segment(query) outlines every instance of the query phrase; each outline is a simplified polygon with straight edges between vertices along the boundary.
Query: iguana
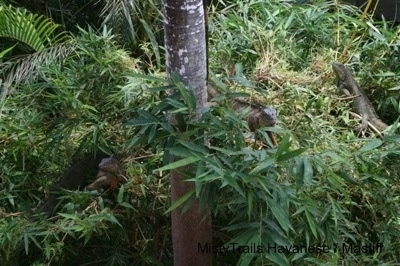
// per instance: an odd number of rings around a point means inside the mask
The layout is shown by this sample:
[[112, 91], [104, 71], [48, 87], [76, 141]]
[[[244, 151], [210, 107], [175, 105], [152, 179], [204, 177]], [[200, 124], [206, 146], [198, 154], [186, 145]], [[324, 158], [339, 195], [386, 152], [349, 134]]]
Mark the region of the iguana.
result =
[[388, 127], [377, 115], [374, 108], [363, 90], [357, 83], [353, 77], [351, 71], [346, 66], [341, 63], [337, 62], [333, 62], [332, 67], [336, 75], [337, 81], [337, 87], [343, 91], [346, 96], [354, 97], [351, 105], [352, 107], [352, 111], [358, 114], [362, 117], [362, 123], [360, 126], [361, 132], [365, 132], [369, 126], [375, 128], [379, 134]]
[[[250, 130], [254, 132], [258, 129], [264, 127], [272, 127], [276, 125], [277, 119], [277, 114], [276, 110], [268, 106], [263, 105], [259, 103], [255, 102], [250, 103], [242, 99], [238, 98], [231, 99], [232, 109], [237, 112], [247, 112], [245, 118]], [[210, 83], [207, 87], [208, 96], [208, 100], [211, 101], [211, 99], [218, 97], [221, 93], [216, 90]], [[277, 145], [276, 139], [272, 133], [268, 131], [268, 135], [269, 135], [274, 145]]]
[[102, 152], [98, 152], [94, 155], [90, 155], [84, 158], [78, 162], [72, 165], [65, 173], [59, 182], [53, 186], [50, 193], [48, 197], [40, 207], [35, 211], [38, 213], [44, 213], [48, 217], [53, 215], [59, 202], [58, 198], [61, 190], [64, 189], [70, 190], [81, 189], [88, 183], [87, 179], [94, 174], [98, 167], [101, 163], [104, 158], [108, 157], [108, 155]]
[[[250, 130], [254, 132], [259, 128], [266, 127], [270, 126], [271, 127], [275, 126], [277, 121], [277, 114], [276, 110], [270, 107], [257, 103], [249, 103], [246, 101], [236, 98], [232, 99], [232, 108], [237, 112], [242, 112], [248, 110], [246, 117], [246, 121], [248, 124]], [[203, 5], [205, 17], [205, 29], [206, 51], [206, 64], [207, 74], [206, 80], [209, 81], [209, 75], [208, 71], [209, 67], [209, 60], [208, 45], [209, 41], [208, 30], [208, 24], [207, 5], [208, 1], [203, 1]], [[209, 103], [213, 97], [214, 98], [221, 94], [217, 89], [210, 84], [210, 82], [207, 82], [207, 87], [208, 99]], [[274, 145], [277, 145], [277, 142], [274, 136], [271, 132], [267, 132], [272, 141]]]
[[110, 187], [108, 188], [116, 189], [119, 183], [122, 183], [126, 181], [123, 175], [122, 167], [118, 161], [112, 156], [107, 158], [102, 159], [98, 166], [99, 170], [95, 181], [87, 186], [86, 187], [87, 190], [95, 190], [101, 188]]

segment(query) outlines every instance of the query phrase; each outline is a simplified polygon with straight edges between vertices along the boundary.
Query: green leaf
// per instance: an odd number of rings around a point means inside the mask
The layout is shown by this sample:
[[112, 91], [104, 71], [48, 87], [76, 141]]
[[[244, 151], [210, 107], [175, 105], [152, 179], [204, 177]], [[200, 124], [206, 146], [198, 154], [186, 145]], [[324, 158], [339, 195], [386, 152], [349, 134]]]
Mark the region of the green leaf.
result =
[[154, 121], [153, 120], [145, 119], [132, 119], [128, 121], [124, 124], [126, 125], [133, 126], [138, 126], [153, 125], [154, 123]]
[[256, 254], [254, 253], [243, 253], [240, 257], [240, 258], [237, 265], [244, 265], [242, 266], [250, 265], [251, 262], [254, 258]]
[[110, 213], [107, 213], [104, 217], [104, 219], [112, 223], [116, 224], [121, 227], [122, 227], [122, 226], [116, 218], [115, 216]]
[[35, 246], [39, 248], [40, 250], [42, 248], [40, 244], [36, 239], [35, 237], [30, 234], [28, 234], [29, 239], [35, 244]]
[[119, 204], [123, 207], [133, 210], [135, 210], [135, 208], [130, 204], [126, 202], [122, 202]]
[[359, 182], [347, 173], [342, 170], [339, 170], [336, 174], [341, 177], [346, 181], [350, 183], [355, 185], [359, 185]]
[[313, 169], [311, 164], [307, 157], [302, 157], [304, 158], [298, 158], [296, 161], [296, 180], [297, 186], [305, 185], [307, 187], [312, 185], [312, 183]]
[[[329, 209], [326, 211], [330, 211], [328, 210], [332, 209], [331, 214], [332, 214], [332, 218], [335, 224], [335, 227], [337, 227], [338, 223], [337, 210], [335, 206], [335, 202], [336, 202], [331, 196], [328, 192], [327, 195], [327, 197], [330, 202], [330, 208], [326, 208]], [[328, 213], [325, 214], [328, 215]]]
[[277, 252], [270, 252], [268, 255], [268, 259], [276, 263], [276, 265], [284, 266], [288, 266], [291, 265], [285, 255]]
[[305, 212], [309, 227], [311, 230], [315, 238], [319, 237], [317, 235], [317, 234], [315, 221], [313, 215], [307, 210], [309, 209], [305, 209]]
[[251, 191], [248, 191], [247, 196], [247, 207], [248, 211], [247, 214], [250, 219], [251, 215], [251, 214], [253, 210], [252, 211], [253, 205], [254, 195], [253, 191], [249, 190]]
[[193, 156], [193, 152], [192, 154], [191, 151], [185, 148], [179, 147], [171, 147], [173, 148], [169, 148], [169, 150], [170, 154], [179, 157], [188, 157]]
[[194, 110], [196, 106], [196, 100], [193, 91], [193, 89], [185, 87], [180, 81], [179, 79], [179, 75], [175, 72], [172, 72], [170, 76], [172, 81], [181, 94], [183, 99], [185, 103], [185, 107], [188, 107], [190, 111], [191, 110]]
[[282, 162], [293, 158], [299, 155], [305, 151], [307, 149], [305, 148], [300, 148], [298, 149], [293, 151], [287, 152], [277, 157], [277, 162]]
[[1, 60], [4, 56], [5, 55], [13, 49], [17, 44], [13, 45], [13, 46], [6, 49], [0, 52], [0, 58]]
[[196, 156], [192, 156], [192, 157], [185, 158], [171, 163], [167, 165], [157, 169], [153, 170], [153, 172], [160, 171], [170, 170], [178, 168], [182, 166], [190, 164], [198, 161], [202, 159]]
[[195, 190], [192, 190], [190, 191], [178, 199], [174, 202], [172, 204], [164, 214], [165, 215], [171, 212], [180, 206], [184, 203], [195, 194]]
[[159, 45], [150, 26], [149, 25], [145, 20], [141, 19], [140, 20], [150, 40], [156, 60], [157, 66], [160, 67], [161, 65], [161, 58], [159, 50]]
[[62, 213], [58, 213], [59, 216], [60, 214], [60, 216], [68, 219], [75, 220], [79, 218], [75, 215], [73, 214]]
[[117, 199], [118, 204], [121, 204], [123, 202], [124, 194], [124, 185], [122, 185], [119, 189]]
[[279, 205], [279, 203], [271, 199], [268, 199], [269, 207], [273, 215], [280, 225], [283, 230], [287, 233], [292, 227], [292, 226], [289, 219], [288, 214], [284, 212], [283, 208]]
[[59, 25], [53, 23], [53, 21], [44, 16], [30, 13], [24, 9], [18, 9], [11, 7], [6, 7], [2, 6], [0, 13], [0, 37], [17, 40], [30, 48], [36, 52], [45, 50], [45, 48], [65, 40], [67, 36], [65, 31], [55, 36], [58, 29]]
[[375, 149], [383, 144], [382, 140], [381, 140], [377, 138], [378, 139], [373, 139], [367, 142], [363, 147], [359, 149], [359, 152], [365, 152]]
[[24, 235], [24, 246], [26, 254], [27, 256], [29, 251], [29, 246], [28, 235], [26, 232]]
[[229, 175], [225, 175], [224, 177], [223, 175], [223, 181], [224, 179], [223, 185], [222, 183], [221, 188], [226, 186], [227, 185], [228, 185], [233, 188], [243, 197], [245, 197], [245, 195], [241, 187], [242, 186], [239, 186], [236, 180], [230, 176]]
[[157, 125], [152, 125], [154, 126], [150, 127], [150, 131], [148, 133], [147, 143], [151, 143], [152, 142], [158, 128]]
[[294, 10], [293, 12], [291, 12], [289, 17], [287, 19], [284, 26], [282, 27], [286, 30], [290, 27], [295, 17], [296, 13]]
[[208, 150], [206, 149], [204, 145], [198, 145], [192, 142], [190, 142], [180, 139], [178, 139], [178, 142], [184, 146], [189, 150], [195, 151], [201, 154], [202, 155], [206, 155], [208, 154]]
[[280, 142], [276, 153], [276, 157], [278, 158], [284, 153], [282, 152], [288, 151], [289, 148], [291, 143], [290, 142], [290, 135], [286, 133]]
[[249, 174], [255, 174], [267, 169], [271, 166], [275, 164], [276, 163], [276, 159], [274, 158], [269, 158], [260, 162], [254, 169], [249, 172]]
[[[127, 76], [129, 77], [133, 77], [140, 78], [145, 80], [154, 82], [159, 83], [165, 83], [168, 81], [164, 78], [160, 78], [156, 76], [152, 75], [145, 75], [134, 72], [129, 72]], [[174, 87], [170, 85], [166, 86], [168, 87], [156, 87], [159, 88], [163, 88], [162, 90], [170, 89]], [[160, 90], [153, 88], [149, 88], [149, 90], [154, 92]], [[155, 91], [152, 90], [155, 89]]]

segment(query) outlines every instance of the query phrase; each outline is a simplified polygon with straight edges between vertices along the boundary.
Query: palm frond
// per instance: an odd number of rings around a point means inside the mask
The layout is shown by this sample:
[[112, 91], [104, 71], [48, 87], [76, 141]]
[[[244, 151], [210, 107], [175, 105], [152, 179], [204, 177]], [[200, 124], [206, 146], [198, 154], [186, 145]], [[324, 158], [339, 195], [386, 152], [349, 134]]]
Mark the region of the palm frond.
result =
[[5, 77], [2, 85], [0, 82], [0, 91], [2, 98], [11, 93], [10, 89], [12, 84], [15, 86], [19, 83], [27, 81], [29, 79], [36, 78], [37, 69], [38, 67], [47, 66], [66, 57], [72, 53], [75, 49], [75, 42], [71, 41], [61, 43], [34, 53], [28, 55], [16, 57], [4, 63], [0, 64], [0, 74]]
[[56, 34], [59, 25], [55, 24], [49, 19], [41, 15], [33, 14], [24, 9], [23, 10], [0, 5], [0, 38], [8, 38], [16, 40], [22, 43], [35, 51], [41, 51], [50, 46], [64, 41], [68, 38], [67, 34], [63, 32]]
[[103, 25], [107, 24], [117, 32], [125, 32], [125, 36], [128, 37], [130, 42], [133, 43], [137, 41], [137, 34], [135, 30], [133, 21], [132, 20], [132, 15], [136, 13], [135, 10], [134, 0], [114, 0], [112, 1], [105, 1], [105, 5], [101, 12], [100, 16], [104, 17]]
[[[0, 5], [0, 38], [8, 38], [16, 41], [17, 44], [22, 44], [30, 49], [34, 53], [13, 58], [1, 64], [0, 65], [0, 74], [3, 79], [0, 84], [0, 91], [2, 98], [10, 93], [10, 88], [12, 84], [16, 85], [21, 82], [25, 81], [29, 78], [34, 78], [37, 66], [45, 66], [55, 61], [66, 57], [74, 50], [74, 46], [73, 42], [69, 40], [69, 37], [66, 32], [57, 33], [59, 26], [46, 17], [40, 15], [29, 13], [27, 10], [19, 9], [9, 6]], [[8, 51], [17, 45], [15, 45], [10, 48], [3, 50]]]

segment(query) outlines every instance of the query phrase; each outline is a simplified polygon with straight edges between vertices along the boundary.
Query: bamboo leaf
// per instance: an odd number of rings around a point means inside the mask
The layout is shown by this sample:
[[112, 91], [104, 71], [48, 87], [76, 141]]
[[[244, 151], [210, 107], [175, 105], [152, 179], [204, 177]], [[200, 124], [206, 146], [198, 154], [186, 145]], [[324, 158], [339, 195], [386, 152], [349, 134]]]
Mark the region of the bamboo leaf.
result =
[[369, 141], [361, 148], [360, 148], [359, 152], [365, 152], [373, 150], [377, 148], [383, 144], [382, 140], [381, 140], [377, 138], [378, 139], [373, 139]]
[[307, 149], [305, 148], [301, 148], [296, 150], [288, 152], [287, 152], [278, 156], [277, 161], [278, 162], [282, 162], [293, 158], [299, 155], [305, 151]]
[[160, 168], [154, 170], [153, 172], [160, 171], [170, 170], [178, 168], [198, 161], [202, 158], [200, 158], [196, 156], [192, 156], [192, 157], [185, 158], [174, 162]]
[[166, 215], [167, 214], [171, 212], [180, 206], [184, 203], [195, 194], [195, 190], [191, 190], [193, 191], [190, 191], [178, 199], [174, 202], [172, 204], [164, 214]]
[[313, 215], [306, 209], [305, 208], [305, 212], [309, 227], [315, 238], [317, 238], [317, 234], [315, 221]]

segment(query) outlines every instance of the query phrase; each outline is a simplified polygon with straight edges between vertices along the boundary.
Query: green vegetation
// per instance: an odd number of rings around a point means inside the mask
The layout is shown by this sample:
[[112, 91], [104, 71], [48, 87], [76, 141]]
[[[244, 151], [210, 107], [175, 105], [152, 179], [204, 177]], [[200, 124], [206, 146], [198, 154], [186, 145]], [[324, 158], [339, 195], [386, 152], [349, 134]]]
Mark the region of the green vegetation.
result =
[[[130, 40], [106, 28], [96, 31], [84, 24], [72, 34], [51, 32], [40, 49], [31, 49], [29, 42], [21, 40], [12, 50], [5, 50], [15, 44], [0, 29], [1, 51], [0, 78], [13, 83], [1, 83], [0, 88], [11, 93], [0, 100], [0, 260], [2, 265], [65, 265], [69, 264], [126, 265], [153, 265], [172, 264], [172, 250], [169, 213], [171, 209], [168, 170], [189, 163], [196, 165], [199, 171], [185, 173], [189, 182], [196, 182], [196, 191], [186, 197], [185, 205], [196, 195], [212, 209], [214, 246], [239, 246], [294, 246], [327, 247], [327, 252], [286, 253], [282, 252], [239, 252], [230, 249], [226, 256], [215, 254], [215, 264], [262, 265], [330, 265], [334, 264], [357, 265], [371, 264], [390, 265], [400, 262], [400, 195], [399, 176], [400, 136], [396, 134], [398, 116], [400, 112], [399, 85], [399, 29], [385, 22], [360, 17], [360, 12], [353, 7], [324, 2], [307, 5], [260, 1], [214, 1], [209, 12], [209, 46], [210, 76], [227, 91], [246, 92], [278, 110], [280, 123], [273, 130], [278, 137], [279, 147], [271, 148], [246, 139], [247, 125], [228, 107], [211, 107], [197, 123], [179, 123], [187, 129], [184, 135], [169, 124], [165, 113], [172, 112], [183, 118], [193, 111], [193, 95], [187, 93], [177, 81], [165, 82], [162, 50], [157, 44], [162, 26], [157, 3], [146, 3], [147, 17], [138, 12], [132, 21], [143, 31]], [[95, 150], [116, 154], [126, 170], [129, 181], [117, 190], [100, 193], [81, 191], [64, 191], [57, 215], [49, 219], [34, 219], [27, 214], [43, 202], [53, 185], [72, 162]], [[359, 122], [350, 117], [348, 100], [340, 100], [330, 63], [339, 60], [350, 65], [383, 120], [392, 126], [382, 140], [373, 134], [362, 139], [355, 128]], [[382, 252], [339, 252], [342, 245], [367, 246], [383, 243]], [[193, 143], [187, 141], [196, 129], [201, 129], [210, 146], [203, 146], [201, 138]], [[180, 88], [176, 94], [166, 98], [165, 91], [173, 86]], [[268, 143], [268, 137], [262, 130], [256, 136]], [[175, 164], [168, 164], [170, 154], [180, 158]], [[22, 64], [14, 56], [28, 53]], [[131, 54], [120, 48], [129, 42]], [[0, 4], [0, 22], [5, 8]], [[27, 16], [26, 11], [17, 11], [18, 16]], [[121, 14], [115, 6], [113, 16]], [[27, 68], [36, 70], [25, 76]]]

